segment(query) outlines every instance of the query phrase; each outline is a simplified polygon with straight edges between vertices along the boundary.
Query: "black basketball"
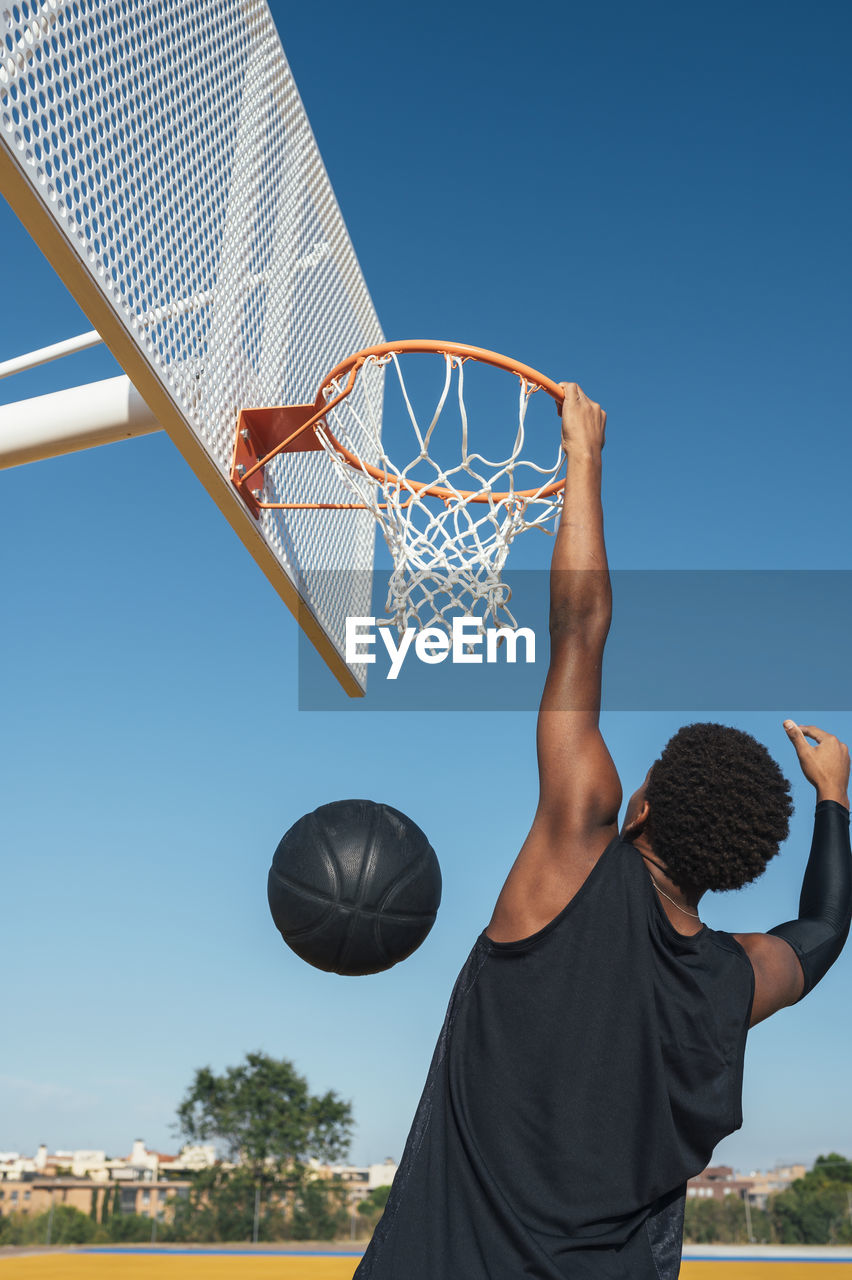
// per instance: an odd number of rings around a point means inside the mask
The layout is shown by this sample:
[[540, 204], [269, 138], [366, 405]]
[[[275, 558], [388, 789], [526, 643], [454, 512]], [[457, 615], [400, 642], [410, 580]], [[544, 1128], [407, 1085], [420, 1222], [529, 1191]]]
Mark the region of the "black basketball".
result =
[[382, 972], [410, 955], [423, 941], [433, 925], [441, 897], [441, 874], [437, 857], [422, 830], [410, 818], [390, 806], [365, 800], [346, 800], [329, 803], [302, 817], [288, 830], [277, 847], [268, 878], [268, 899], [274, 922], [288, 946], [305, 961], [322, 970], [352, 976]]

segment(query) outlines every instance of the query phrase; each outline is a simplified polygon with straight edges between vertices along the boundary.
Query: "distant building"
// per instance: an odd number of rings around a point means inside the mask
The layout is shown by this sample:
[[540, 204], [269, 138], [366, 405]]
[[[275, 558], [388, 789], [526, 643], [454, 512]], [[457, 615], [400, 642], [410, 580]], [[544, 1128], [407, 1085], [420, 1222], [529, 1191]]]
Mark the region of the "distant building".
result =
[[156, 1182], [162, 1176], [185, 1175], [216, 1164], [216, 1148], [211, 1144], [185, 1146], [177, 1156], [147, 1150], [143, 1139], [136, 1139], [128, 1156], [111, 1158], [103, 1150], [83, 1149], [50, 1153], [46, 1145], [41, 1143], [34, 1158], [25, 1157], [16, 1152], [0, 1152], [0, 1181], [29, 1181], [36, 1177], [49, 1178], [83, 1179], [101, 1183], [120, 1182]]
[[749, 1204], [757, 1208], [765, 1208], [771, 1195], [784, 1190], [794, 1181], [804, 1175], [806, 1168], [802, 1163], [786, 1166], [778, 1166], [769, 1173], [754, 1171], [747, 1175], [734, 1173], [733, 1167], [721, 1165], [708, 1167], [687, 1183], [687, 1197], [692, 1198], [708, 1198], [723, 1200], [731, 1194], [748, 1200]]
[[751, 1184], [735, 1175], [732, 1166], [708, 1166], [702, 1173], [688, 1180], [687, 1187], [687, 1198], [709, 1198], [723, 1200], [731, 1194], [742, 1198]]
[[383, 1163], [368, 1165], [369, 1175], [368, 1185], [370, 1190], [391, 1184], [397, 1171], [397, 1163], [390, 1157], [386, 1157]]
[[771, 1196], [785, 1190], [795, 1181], [803, 1177], [807, 1171], [805, 1164], [795, 1164], [791, 1165], [777, 1166], [770, 1172], [755, 1171], [747, 1178], [751, 1185], [747, 1193], [749, 1202], [755, 1207], [765, 1209]]
[[[74, 1151], [71, 1166], [71, 1175], [75, 1178], [96, 1177], [101, 1176], [106, 1180], [108, 1173], [106, 1155], [104, 1151], [84, 1150]], [[45, 1167], [47, 1158], [45, 1153], [43, 1169]]]
[[[103, 1150], [83, 1149], [50, 1153], [42, 1143], [33, 1159], [16, 1152], [0, 1152], [0, 1216], [18, 1212], [36, 1215], [50, 1208], [51, 1203], [69, 1205], [100, 1220], [108, 1197], [111, 1210], [118, 1195], [117, 1210], [122, 1213], [163, 1219], [169, 1198], [188, 1196], [193, 1174], [218, 1163], [214, 1144], [185, 1145], [177, 1156], [148, 1150], [142, 1139], [136, 1139], [127, 1157], [109, 1157]], [[389, 1157], [383, 1163], [364, 1166], [324, 1165], [315, 1160], [308, 1162], [317, 1177], [339, 1179], [347, 1185], [349, 1205], [354, 1208], [374, 1189], [392, 1183], [398, 1165]]]
[[315, 1171], [318, 1177], [337, 1178], [347, 1185], [349, 1205], [355, 1207], [376, 1187], [391, 1185], [397, 1170], [396, 1162], [388, 1156], [383, 1163], [364, 1166], [338, 1165], [324, 1165], [315, 1160], [308, 1161], [308, 1167]]
[[[0, 1184], [0, 1217], [18, 1212], [35, 1215], [48, 1210], [51, 1205], [68, 1205], [99, 1220], [103, 1217], [105, 1197], [114, 1195], [113, 1185], [87, 1178], [57, 1177], [35, 1177], [25, 1181], [3, 1180]], [[155, 1182], [145, 1181], [120, 1185], [118, 1211], [125, 1214], [137, 1214], [162, 1221], [166, 1214], [168, 1201], [173, 1197], [181, 1197], [188, 1194], [190, 1182]]]
[[195, 1172], [213, 1166], [218, 1161], [214, 1144], [196, 1144], [194, 1145], [185, 1145], [177, 1156], [159, 1156], [161, 1170]]

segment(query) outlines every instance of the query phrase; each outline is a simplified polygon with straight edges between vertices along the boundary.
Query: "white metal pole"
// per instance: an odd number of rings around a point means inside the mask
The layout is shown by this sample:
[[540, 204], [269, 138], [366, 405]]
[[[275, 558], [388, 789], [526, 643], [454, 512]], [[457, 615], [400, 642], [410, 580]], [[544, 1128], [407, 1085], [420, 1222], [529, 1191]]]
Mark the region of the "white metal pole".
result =
[[163, 428], [125, 375], [0, 406], [0, 469], [7, 468], [152, 433]]
[[40, 365], [100, 344], [104, 341], [99, 332], [93, 330], [0, 363], [0, 378], [31, 369]]

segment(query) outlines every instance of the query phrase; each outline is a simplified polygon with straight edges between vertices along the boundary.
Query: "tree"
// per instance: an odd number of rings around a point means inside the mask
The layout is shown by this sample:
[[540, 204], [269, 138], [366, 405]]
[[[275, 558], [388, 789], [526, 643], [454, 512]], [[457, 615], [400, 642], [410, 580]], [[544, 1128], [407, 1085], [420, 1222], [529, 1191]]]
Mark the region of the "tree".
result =
[[117, 1184], [112, 1187], [107, 1187], [104, 1193], [101, 1206], [101, 1223], [105, 1225], [112, 1216], [120, 1214], [120, 1188]]
[[289, 1231], [294, 1240], [332, 1240], [345, 1228], [348, 1218], [346, 1185], [339, 1179], [303, 1178], [301, 1186], [296, 1191]]
[[[167, 1228], [168, 1240], [197, 1242], [246, 1240], [253, 1235], [255, 1197], [258, 1184], [246, 1168], [225, 1169], [220, 1165], [200, 1172], [195, 1178], [187, 1196], [176, 1200], [172, 1219]], [[348, 1220], [346, 1186], [340, 1179], [317, 1178], [301, 1165], [289, 1177], [265, 1181], [258, 1222], [258, 1239], [262, 1241], [289, 1239], [332, 1239], [344, 1230]]]
[[852, 1162], [836, 1153], [817, 1157], [812, 1169], [781, 1193], [772, 1198], [771, 1213], [778, 1238], [782, 1243], [837, 1244], [852, 1243]]
[[383, 1211], [387, 1203], [390, 1194], [391, 1186], [390, 1184], [373, 1187], [358, 1205], [358, 1213], [367, 1216]]
[[833, 1152], [826, 1156], [819, 1155], [816, 1159], [813, 1167], [805, 1176], [805, 1180], [817, 1181], [822, 1184], [829, 1182], [839, 1182], [845, 1184], [852, 1184], [852, 1160]]
[[[721, 1199], [713, 1197], [704, 1199], [688, 1198], [685, 1206], [684, 1223], [684, 1237], [688, 1243], [749, 1243], [748, 1227], [744, 1202], [739, 1195], [732, 1194]], [[752, 1229], [757, 1240], [763, 1240], [769, 1231], [764, 1216], [757, 1210], [751, 1210]]]
[[256, 1228], [259, 1239], [279, 1239], [299, 1232], [298, 1238], [332, 1238], [347, 1215], [338, 1190], [323, 1179], [315, 1179], [306, 1166], [311, 1159], [329, 1163], [340, 1160], [349, 1149], [353, 1122], [351, 1105], [330, 1091], [320, 1096], [311, 1095], [306, 1079], [297, 1073], [292, 1063], [257, 1052], [248, 1054], [244, 1063], [217, 1076], [210, 1067], [200, 1068], [178, 1110], [178, 1130], [187, 1142], [212, 1141], [234, 1167], [228, 1168], [221, 1163], [196, 1175], [188, 1197], [177, 1204], [171, 1230], [175, 1239], [231, 1240], [252, 1238]]
[[243, 1163], [259, 1178], [272, 1166], [282, 1171], [313, 1158], [330, 1163], [341, 1160], [349, 1150], [353, 1126], [351, 1105], [330, 1091], [320, 1096], [310, 1095], [306, 1079], [297, 1073], [291, 1062], [258, 1052], [248, 1054], [243, 1065], [227, 1068], [224, 1074], [216, 1076], [210, 1067], [200, 1068], [177, 1112], [180, 1133], [190, 1142], [214, 1141], [231, 1161]]
[[252, 1237], [254, 1204], [256, 1183], [249, 1170], [239, 1168], [227, 1170], [220, 1165], [199, 1171], [194, 1177], [186, 1195], [176, 1198], [169, 1233], [170, 1239], [199, 1242], [247, 1240]]
[[364, 1227], [371, 1232], [375, 1227], [385, 1208], [391, 1189], [390, 1185], [382, 1185], [369, 1191], [357, 1207], [358, 1215], [364, 1219]]

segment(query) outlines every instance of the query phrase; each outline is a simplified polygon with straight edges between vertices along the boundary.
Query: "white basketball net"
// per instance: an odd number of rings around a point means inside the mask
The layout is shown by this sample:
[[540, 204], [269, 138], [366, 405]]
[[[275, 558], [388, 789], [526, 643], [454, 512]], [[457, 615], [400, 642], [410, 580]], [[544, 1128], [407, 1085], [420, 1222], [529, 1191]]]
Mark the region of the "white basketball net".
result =
[[[437, 627], [451, 635], [453, 615], [463, 614], [480, 619], [480, 625], [516, 626], [508, 606], [512, 591], [500, 578], [512, 541], [519, 532], [536, 527], [553, 534], [562, 502], [561, 492], [540, 496], [553, 482], [564, 460], [559, 433], [554, 430], [556, 455], [551, 466], [542, 466], [521, 457], [525, 442], [525, 421], [529, 400], [538, 387], [519, 376], [518, 426], [509, 457], [495, 461], [469, 449], [468, 416], [464, 400], [464, 357], [441, 352], [446, 367], [443, 389], [428, 427], [421, 426], [413, 409], [396, 354], [372, 356], [364, 363], [393, 364], [419, 451], [402, 469], [386, 453], [379, 426], [363, 413], [370, 401], [349, 396], [327, 414], [328, 427], [342, 445], [360, 457], [367, 439], [378, 467], [390, 474], [384, 483], [343, 459], [318, 425], [317, 435], [341, 478], [378, 521], [395, 564], [389, 580], [385, 625], [395, 624], [401, 633], [408, 627]], [[428, 453], [455, 375], [460, 425], [460, 460], [454, 465], [442, 466]], [[449, 490], [448, 498], [424, 494], [411, 480]], [[346, 375], [324, 388], [327, 402], [342, 391]], [[474, 494], [482, 494], [488, 501], [472, 502]], [[518, 497], [516, 492], [533, 490], [532, 496]]]

